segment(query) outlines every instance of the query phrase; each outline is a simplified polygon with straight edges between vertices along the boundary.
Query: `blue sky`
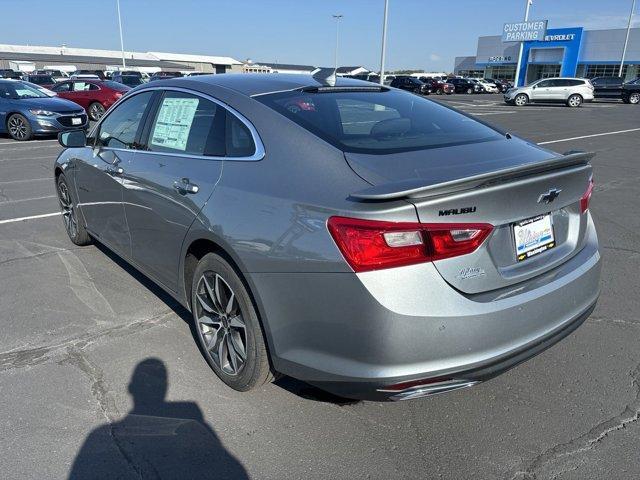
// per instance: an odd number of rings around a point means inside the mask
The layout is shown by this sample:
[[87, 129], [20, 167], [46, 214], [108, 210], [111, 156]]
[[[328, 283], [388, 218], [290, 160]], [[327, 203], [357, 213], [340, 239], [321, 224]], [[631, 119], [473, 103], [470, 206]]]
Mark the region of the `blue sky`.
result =
[[[142, 51], [163, 51], [231, 56], [239, 60], [251, 59], [266, 62], [297, 63], [325, 66], [332, 65], [335, 41], [335, 22], [330, 15], [342, 13], [339, 61], [340, 65], [363, 65], [371, 69], [378, 69], [384, 0], [121, 0], [126, 49]], [[451, 71], [455, 55], [474, 55], [477, 36], [499, 34], [504, 22], [522, 20], [526, 0], [390, 0], [388, 35], [387, 69], [411, 68]], [[43, 45], [62, 45], [91, 48], [119, 49], [115, 0], [31, 0], [27, 1], [0, 0], [0, 43]], [[590, 28], [625, 28], [632, 0], [534, 0], [530, 19], [549, 19], [549, 28], [575, 26]], [[633, 23], [640, 26], [640, 15], [636, 12]]]

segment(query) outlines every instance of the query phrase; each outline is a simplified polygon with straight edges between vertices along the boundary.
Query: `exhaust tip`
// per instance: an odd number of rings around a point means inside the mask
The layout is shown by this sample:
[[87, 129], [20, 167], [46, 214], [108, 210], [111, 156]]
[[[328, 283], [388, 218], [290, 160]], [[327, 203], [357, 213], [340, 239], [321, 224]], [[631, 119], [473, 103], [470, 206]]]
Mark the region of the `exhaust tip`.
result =
[[378, 389], [379, 392], [391, 394], [388, 398], [393, 401], [398, 401], [414, 399], [437, 394], [449, 392], [456, 390], [470, 387], [480, 382], [475, 380], [459, 379], [434, 379], [427, 379], [420, 382], [408, 382], [404, 384], [399, 384], [390, 386], [383, 389]]

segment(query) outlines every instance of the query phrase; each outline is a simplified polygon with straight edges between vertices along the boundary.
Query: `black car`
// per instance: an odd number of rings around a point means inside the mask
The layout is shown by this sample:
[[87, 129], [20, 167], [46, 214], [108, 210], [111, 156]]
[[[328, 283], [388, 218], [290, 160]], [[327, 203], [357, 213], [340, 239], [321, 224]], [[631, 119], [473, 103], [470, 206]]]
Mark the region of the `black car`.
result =
[[622, 91], [621, 95], [623, 102], [633, 104], [640, 104], [640, 78], [636, 78], [635, 80], [623, 84]]
[[161, 72], [154, 73], [149, 79], [149, 82], [159, 80], [167, 79], [171, 79], [184, 76], [179, 72], [165, 72], [161, 71]]
[[104, 80], [106, 79], [105, 72], [101, 70], [78, 70], [73, 73], [73, 75], [77, 76], [88, 75], [96, 75], [100, 80]]
[[21, 79], [21, 75], [23, 75], [19, 72], [17, 72], [12, 69], [0, 69], [0, 78], [10, 79], [14, 79], [18, 80]]
[[397, 88], [409, 91], [417, 94], [428, 95], [432, 92], [428, 85], [418, 79], [414, 77], [408, 76], [396, 76], [394, 80], [390, 84], [391, 87]]
[[466, 93], [468, 94], [479, 93], [484, 89], [478, 84], [473, 82], [468, 79], [460, 78], [451, 78], [447, 80], [447, 83], [453, 84], [454, 86], [455, 93]]
[[144, 83], [142, 80], [141, 76], [124, 74], [119, 72], [114, 72], [112, 75], [112, 81], [118, 82], [127, 86], [133, 88], [140, 85]]
[[25, 81], [47, 88], [49, 88], [56, 83], [55, 79], [50, 75], [33, 75], [25, 75], [21, 78]]
[[594, 88], [594, 98], [622, 98], [623, 81], [623, 77], [595, 77], [590, 80]]

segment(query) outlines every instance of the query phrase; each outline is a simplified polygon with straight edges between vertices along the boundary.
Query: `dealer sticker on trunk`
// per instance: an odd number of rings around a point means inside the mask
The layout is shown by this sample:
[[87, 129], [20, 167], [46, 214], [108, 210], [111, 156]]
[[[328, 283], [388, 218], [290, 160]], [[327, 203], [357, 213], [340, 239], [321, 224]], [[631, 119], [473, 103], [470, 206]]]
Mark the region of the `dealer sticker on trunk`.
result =
[[543, 214], [517, 223], [513, 225], [516, 253], [516, 257], [518, 261], [522, 261], [539, 254], [554, 247], [555, 243], [551, 214]]

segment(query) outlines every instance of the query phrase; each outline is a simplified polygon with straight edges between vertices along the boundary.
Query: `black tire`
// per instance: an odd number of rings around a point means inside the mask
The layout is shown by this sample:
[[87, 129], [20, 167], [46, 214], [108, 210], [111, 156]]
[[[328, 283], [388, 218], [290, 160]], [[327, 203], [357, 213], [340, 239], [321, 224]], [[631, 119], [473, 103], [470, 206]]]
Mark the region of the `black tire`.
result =
[[568, 98], [566, 103], [568, 107], [575, 108], [580, 107], [583, 102], [583, 98], [581, 95], [577, 94], [573, 94], [568, 97]]
[[94, 102], [89, 105], [88, 112], [89, 118], [94, 121], [96, 121], [100, 119], [104, 114], [105, 113], [105, 109], [103, 105], [98, 102]]
[[[200, 350], [216, 375], [227, 385], [237, 391], [249, 391], [273, 380], [275, 376], [271, 369], [263, 331], [255, 308], [245, 285], [233, 267], [222, 257], [213, 253], [208, 253], [201, 258], [195, 269], [192, 281], [191, 302], [195, 333]], [[218, 314], [224, 304], [228, 305], [223, 315]], [[238, 318], [245, 325], [240, 328]], [[239, 361], [243, 362], [240, 367], [235, 367]], [[244, 349], [244, 360], [240, 351]], [[237, 348], [244, 341], [243, 348]], [[234, 362], [232, 355], [236, 358]], [[223, 361], [218, 360], [223, 357]]]
[[14, 140], [21, 141], [27, 141], [33, 139], [33, 131], [31, 126], [29, 122], [23, 115], [19, 114], [13, 114], [8, 117], [6, 126], [9, 134]]
[[78, 214], [77, 205], [69, 185], [63, 173], [57, 177], [56, 183], [58, 198], [63, 218], [63, 222], [68, 235], [71, 241], [78, 246], [83, 246], [88, 245], [93, 241], [87, 231], [82, 219]]
[[442, 95], [444, 93], [442, 88], [438, 88], [435, 93], [438, 95]]
[[524, 106], [529, 103], [529, 98], [526, 94], [523, 93], [516, 95], [513, 100], [513, 103], [517, 106]]
[[633, 92], [626, 96], [625, 99], [625, 103], [634, 104], [640, 104], [640, 92]]

